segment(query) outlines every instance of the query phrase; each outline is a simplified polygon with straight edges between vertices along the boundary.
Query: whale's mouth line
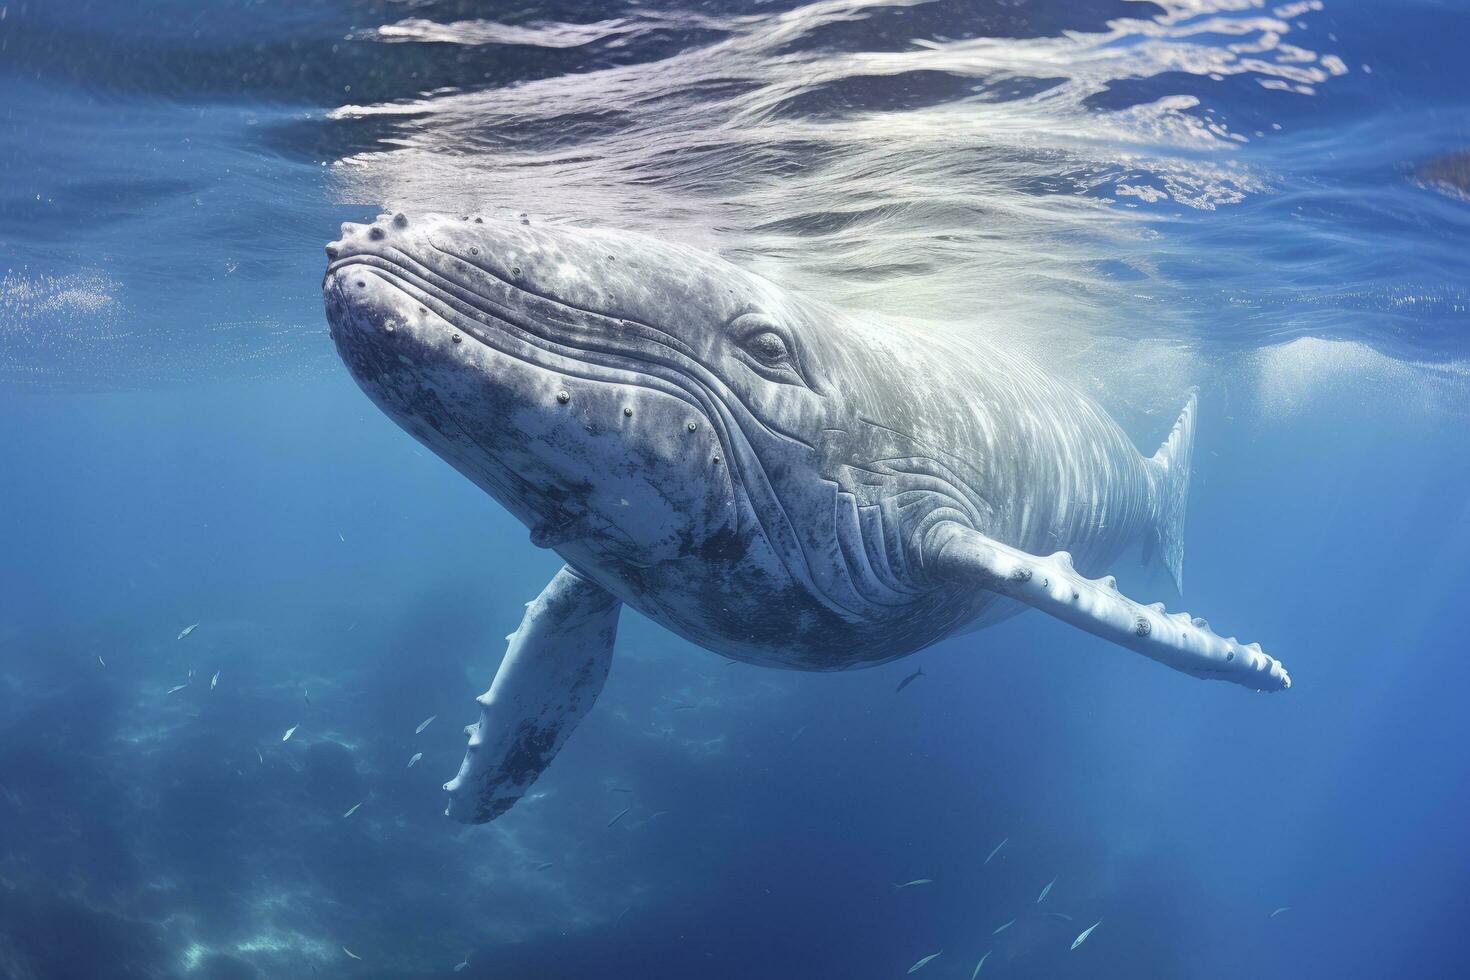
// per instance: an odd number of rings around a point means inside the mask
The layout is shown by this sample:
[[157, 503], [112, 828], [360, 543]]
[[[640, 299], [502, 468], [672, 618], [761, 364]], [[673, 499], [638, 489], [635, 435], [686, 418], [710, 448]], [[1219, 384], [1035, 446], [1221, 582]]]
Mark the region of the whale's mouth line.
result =
[[655, 370], [661, 367], [683, 380], [676, 366], [634, 351], [603, 345], [580, 345], [537, 329], [533, 320], [425, 268], [369, 252], [344, 258], [329, 264], [328, 274], [358, 265], [372, 270], [380, 279], [484, 347], [533, 366], [569, 378], [634, 385], [679, 398], [701, 415], [710, 416], [711, 408], [686, 383], [682, 384]]

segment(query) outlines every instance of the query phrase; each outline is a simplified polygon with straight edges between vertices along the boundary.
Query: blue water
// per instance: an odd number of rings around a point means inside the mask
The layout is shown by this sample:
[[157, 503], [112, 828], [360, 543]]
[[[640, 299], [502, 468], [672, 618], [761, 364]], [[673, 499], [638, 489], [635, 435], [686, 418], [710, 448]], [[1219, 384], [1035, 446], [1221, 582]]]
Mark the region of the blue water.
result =
[[[1463, 977], [1470, 902], [1470, 659], [1470, 442], [1470, 202], [1431, 162], [1470, 148], [1469, 16], [1458, 3], [857, 3], [563, 3], [12, 0], [0, 5], [0, 959], [4, 978], [422, 976], [504, 977], [898, 977], [931, 952], [919, 978], [996, 978]], [[320, 308], [321, 244], [382, 207], [453, 210], [476, 206], [646, 231], [712, 248], [787, 284], [878, 313], [918, 311], [960, 329], [1001, 331], [1095, 394], [1151, 453], [1190, 383], [1202, 388], [1187, 541], [1185, 608], [1283, 658], [1295, 687], [1271, 697], [1193, 680], [1031, 614], [875, 670], [818, 676], [727, 664], [627, 612], [607, 690], [532, 795], [491, 826], [463, 829], [440, 815], [474, 709], [525, 603], [560, 565], [495, 504], [399, 430], [361, 395], [335, 357]]]

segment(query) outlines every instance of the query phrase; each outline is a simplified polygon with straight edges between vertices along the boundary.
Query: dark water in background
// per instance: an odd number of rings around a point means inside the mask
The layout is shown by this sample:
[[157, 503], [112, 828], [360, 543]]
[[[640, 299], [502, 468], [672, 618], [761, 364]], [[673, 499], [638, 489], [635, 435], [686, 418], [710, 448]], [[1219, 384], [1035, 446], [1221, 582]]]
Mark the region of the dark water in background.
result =
[[[1470, 146], [1469, 15], [1460, 4], [1011, 3], [611, 5], [607, 4], [56, 2], [0, 3], [0, 782], [0, 976], [418, 976], [452, 972], [483, 977], [892, 977], [941, 948], [919, 977], [992, 977], [1465, 976], [1470, 886], [1465, 642], [1470, 545], [1465, 198], [1419, 174], [1425, 162]], [[1151, 452], [1188, 383], [1203, 387], [1189, 531], [1187, 609], [1282, 655], [1297, 686], [1272, 698], [1190, 680], [1031, 615], [873, 671], [821, 677], [727, 665], [626, 613], [608, 689], [532, 797], [490, 827], [463, 829], [439, 816], [473, 706], [522, 610], [559, 564], [498, 508], [376, 412], [335, 361], [320, 312], [321, 242], [380, 207], [509, 208], [694, 240], [790, 284], [884, 314], [918, 314], [1034, 347], [1112, 408]], [[927, 675], [896, 696], [895, 683], [920, 663]]]

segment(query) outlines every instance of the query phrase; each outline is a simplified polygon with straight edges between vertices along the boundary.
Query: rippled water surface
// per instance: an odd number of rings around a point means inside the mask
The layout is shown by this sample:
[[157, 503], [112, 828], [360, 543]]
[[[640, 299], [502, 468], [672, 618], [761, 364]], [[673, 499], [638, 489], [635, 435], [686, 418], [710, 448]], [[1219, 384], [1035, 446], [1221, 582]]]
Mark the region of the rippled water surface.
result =
[[[1015, 977], [1465, 976], [1470, 968], [1459, 937], [1470, 908], [1464, 584], [1470, 579], [1470, 91], [1464, 66], [1470, 15], [1460, 2], [891, 0], [505, 4], [447, 0], [0, 0], [0, 869], [0, 977], [432, 976], [508, 977], [892, 977], [938, 950], [919, 977]], [[691, 244], [860, 315], [986, 338], [1031, 354], [1099, 399], [1151, 453], [1192, 385], [1202, 391], [1185, 606], [1269, 646], [1293, 667], [1294, 690], [1270, 698], [1193, 682], [1031, 615], [878, 669], [826, 677], [727, 664], [628, 614], [607, 691], [532, 797], [489, 827], [463, 829], [438, 815], [473, 709], [521, 609], [560, 564], [490, 500], [396, 429], [352, 385], [326, 334], [320, 291], [324, 241], [380, 211], [525, 214], [530, 221], [628, 229]]]

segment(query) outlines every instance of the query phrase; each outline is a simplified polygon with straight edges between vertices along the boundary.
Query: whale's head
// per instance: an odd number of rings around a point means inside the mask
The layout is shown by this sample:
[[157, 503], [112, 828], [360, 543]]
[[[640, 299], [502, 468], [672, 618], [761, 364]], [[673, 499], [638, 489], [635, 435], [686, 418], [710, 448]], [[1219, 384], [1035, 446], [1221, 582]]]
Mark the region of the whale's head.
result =
[[623, 234], [544, 225], [517, 218], [410, 216], [384, 214], [370, 224], [345, 224], [340, 239], [329, 244], [324, 297], [333, 340], [358, 384], [396, 422], [486, 490], [531, 528], [537, 544], [610, 557], [642, 567], [683, 557], [710, 559], [740, 552], [765, 523], [750, 507], [751, 492], [774, 508], [767, 471], [776, 466], [788, 482], [815, 468], [789, 455], [809, 452], [826, 412], [800, 316], [774, 285], [697, 251]]

